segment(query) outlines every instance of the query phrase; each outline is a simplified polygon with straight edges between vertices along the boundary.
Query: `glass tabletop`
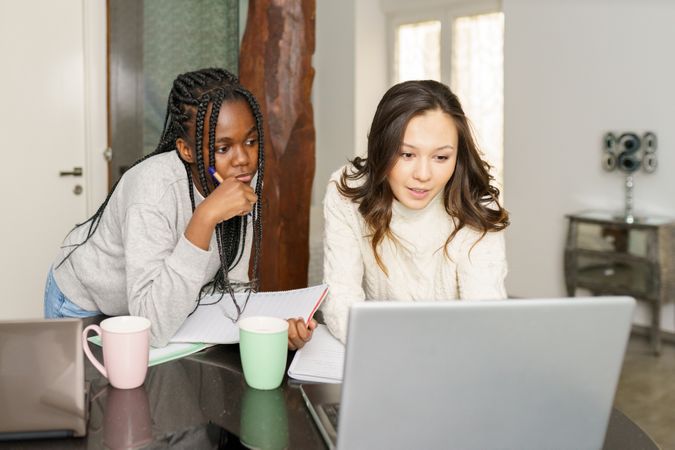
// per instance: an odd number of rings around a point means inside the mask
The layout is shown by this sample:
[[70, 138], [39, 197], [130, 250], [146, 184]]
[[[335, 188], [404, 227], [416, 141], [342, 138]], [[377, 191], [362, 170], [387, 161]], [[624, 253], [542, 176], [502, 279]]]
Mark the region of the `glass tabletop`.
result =
[[[184, 358], [150, 367], [144, 385], [132, 390], [113, 389], [87, 359], [85, 369], [85, 377], [90, 384], [90, 404], [87, 436], [82, 438], [9, 442], [0, 442], [0, 449], [61, 449], [144, 448], [235, 449], [244, 447], [270, 449], [322, 449], [326, 446], [304, 403], [298, 383], [286, 377], [279, 388], [269, 391], [261, 391], [248, 387], [244, 380], [237, 345], [218, 345]], [[610, 419], [605, 445], [606, 449], [654, 449], [658, 448], [645, 432], [615, 408]], [[93, 351], [100, 357], [100, 348], [94, 346]], [[289, 352], [289, 362], [294, 354]]]

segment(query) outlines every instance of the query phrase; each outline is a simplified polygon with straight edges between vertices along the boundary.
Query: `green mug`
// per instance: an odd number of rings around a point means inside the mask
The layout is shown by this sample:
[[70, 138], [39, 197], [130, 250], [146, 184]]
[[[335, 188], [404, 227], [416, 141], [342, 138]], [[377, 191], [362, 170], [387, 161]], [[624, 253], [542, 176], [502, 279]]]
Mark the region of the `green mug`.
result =
[[288, 324], [286, 320], [273, 317], [253, 316], [239, 320], [240, 355], [245, 379], [248, 385], [256, 389], [267, 390], [275, 389], [280, 386], [285, 372], [288, 350]]

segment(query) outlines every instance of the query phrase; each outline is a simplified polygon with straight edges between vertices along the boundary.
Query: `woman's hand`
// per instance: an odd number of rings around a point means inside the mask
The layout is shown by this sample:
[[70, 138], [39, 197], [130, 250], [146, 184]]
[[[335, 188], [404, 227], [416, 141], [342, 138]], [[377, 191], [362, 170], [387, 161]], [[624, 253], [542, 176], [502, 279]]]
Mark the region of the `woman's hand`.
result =
[[313, 330], [316, 328], [317, 324], [315, 320], [311, 319], [308, 326], [301, 317], [296, 319], [288, 319], [289, 326], [288, 333], [288, 348], [291, 350], [297, 350], [303, 347], [311, 338]]
[[244, 215], [249, 213], [258, 199], [253, 188], [249, 185], [233, 177], [226, 179], [210, 194], [206, 198], [198, 207], [203, 210], [205, 215], [216, 224], [227, 220], [237, 215]]
[[212, 235], [216, 225], [235, 216], [248, 214], [253, 208], [258, 199], [253, 187], [232, 177], [226, 179], [209, 195], [197, 206], [185, 231], [185, 237], [196, 246], [204, 250], [208, 250]]

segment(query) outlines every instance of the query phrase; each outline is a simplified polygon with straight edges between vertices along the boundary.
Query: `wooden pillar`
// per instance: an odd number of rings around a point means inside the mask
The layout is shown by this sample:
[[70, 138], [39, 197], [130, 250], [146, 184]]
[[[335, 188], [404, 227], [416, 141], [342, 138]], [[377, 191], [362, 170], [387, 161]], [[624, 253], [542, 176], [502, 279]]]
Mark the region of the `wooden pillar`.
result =
[[246, 28], [240, 50], [239, 65], [240, 80], [260, 101], [265, 123], [265, 157], [263, 199], [263, 237], [260, 270], [260, 291], [283, 290], [307, 286], [307, 278], [309, 255], [309, 218], [312, 186], [315, 169], [315, 132], [313, 122], [313, 110], [310, 99], [314, 72], [311, 61], [315, 46], [315, 0], [250, 0]]

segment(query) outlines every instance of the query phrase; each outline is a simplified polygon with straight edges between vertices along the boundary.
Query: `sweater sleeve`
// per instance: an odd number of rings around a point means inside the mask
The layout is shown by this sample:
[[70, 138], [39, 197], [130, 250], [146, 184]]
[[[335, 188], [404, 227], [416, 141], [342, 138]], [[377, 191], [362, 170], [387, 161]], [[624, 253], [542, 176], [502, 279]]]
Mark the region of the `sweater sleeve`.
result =
[[507, 265], [506, 261], [504, 231], [489, 232], [479, 241], [480, 233], [468, 230], [459, 237], [461, 243], [456, 256], [457, 264], [457, 278], [460, 299], [473, 300], [493, 300], [506, 298], [505, 279], [507, 272]]
[[365, 295], [362, 285], [364, 269], [364, 264], [360, 249], [361, 232], [358, 224], [357, 213], [351, 204], [350, 200], [342, 196], [338, 191], [334, 181], [330, 181], [324, 201], [325, 234], [324, 239], [324, 280], [329, 286], [328, 296], [322, 305], [323, 317], [330, 332], [344, 343], [346, 339], [349, 308], [353, 303], [365, 300]]
[[208, 264], [213, 250], [205, 251], [195, 246], [185, 238], [182, 230], [176, 230], [167, 218], [154, 208], [143, 205], [133, 205], [127, 212], [123, 229], [124, 237], [128, 305], [130, 314], [146, 317], [151, 321], [151, 345], [158, 347], [165, 346], [194, 307], [200, 290], [204, 283]]

